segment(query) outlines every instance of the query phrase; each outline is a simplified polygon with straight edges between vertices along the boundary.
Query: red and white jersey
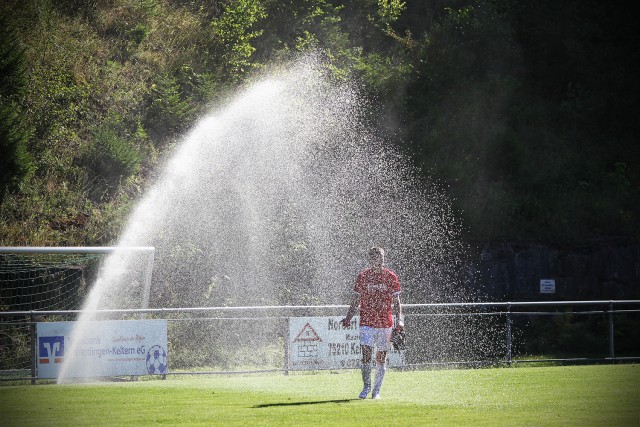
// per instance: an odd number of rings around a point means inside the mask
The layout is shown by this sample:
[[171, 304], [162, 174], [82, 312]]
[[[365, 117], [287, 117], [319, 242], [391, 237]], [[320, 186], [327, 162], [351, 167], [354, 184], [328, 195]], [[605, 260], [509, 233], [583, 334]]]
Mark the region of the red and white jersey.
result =
[[356, 280], [354, 291], [360, 295], [360, 325], [378, 328], [389, 328], [393, 326], [393, 315], [392, 310], [393, 298], [401, 293], [401, 289], [397, 274], [384, 266], [380, 271], [376, 272], [370, 268], [368, 268], [360, 272]]

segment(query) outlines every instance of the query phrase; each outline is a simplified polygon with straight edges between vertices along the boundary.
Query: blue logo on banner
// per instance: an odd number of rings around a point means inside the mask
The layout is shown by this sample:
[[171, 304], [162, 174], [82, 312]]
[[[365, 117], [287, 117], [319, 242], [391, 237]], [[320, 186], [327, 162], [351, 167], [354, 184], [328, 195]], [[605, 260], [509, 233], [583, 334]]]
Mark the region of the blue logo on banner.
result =
[[168, 362], [168, 358], [165, 349], [158, 345], [153, 345], [147, 353], [146, 362], [147, 370], [149, 374], [164, 374], [167, 372]]
[[53, 336], [49, 337], [39, 337], [39, 363], [43, 364], [54, 363], [62, 363], [64, 355], [64, 336]]

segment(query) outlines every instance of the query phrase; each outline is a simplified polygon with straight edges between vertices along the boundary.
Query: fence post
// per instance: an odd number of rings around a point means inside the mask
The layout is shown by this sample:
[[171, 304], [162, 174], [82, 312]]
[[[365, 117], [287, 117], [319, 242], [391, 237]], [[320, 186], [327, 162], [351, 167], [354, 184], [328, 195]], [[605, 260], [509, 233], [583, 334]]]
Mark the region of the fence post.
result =
[[289, 333], [290, 329], [290, 321], [287, 316], [284, 323], [285, 329], [283, 334], [284, 338], [284, 375], [289, 375], [289, 351], [290, 337]]
[[512, 324], [511, 305], [510, 302], [507, 306], [506, 323], [506, 361], [509, 366], [511, 366], [512, 360], [512, 330], [511, 332]]
[[34, 385], [36, 384], [37, 356], [37, 332], [34, 313], [31, 310], [30, 315], [30, 324], [31, 346], [31, 384]]
[[609, 349], [610, 357], [613, 363], [615, 363], [615, 351], [614, 328], [614, 306], [613, 301], [609, 301]]
[[[153, 250], [148, 252], [143, 272], [143, 291], [142, 295], [141, 308], [146, 309], [148, 308], [149, 301], [154, 259], [154, 255], [155, 251]], [[144, 311], [141, 315], [141, 319], [146, 319], [146, 314]]]

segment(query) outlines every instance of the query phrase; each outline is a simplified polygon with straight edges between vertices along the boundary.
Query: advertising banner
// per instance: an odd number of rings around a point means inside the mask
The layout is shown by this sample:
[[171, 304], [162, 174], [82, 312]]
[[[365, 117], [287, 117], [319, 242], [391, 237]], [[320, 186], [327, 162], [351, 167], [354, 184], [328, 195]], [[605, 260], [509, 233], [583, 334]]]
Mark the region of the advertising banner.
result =
[[167, 320], [116, 320], [112, 321], [89, 321], [76, 328], [79, 322], [37, 322], [37, 339], [38, 345], [37, 358], [38, 378], [58, 378], [64, 365], [64, 377], [75, 378], [87, 378], [104, 376], [166, 374], [168, 369]]
[[[341, 317], [301, 317], [297, 318], [289, 318], [289, 370], [308, 370], [331, 369], [359, 368], [361, 359], [361, 352], [359, 336], [359, 317], [354, 317], [348, 327], [343, 327], [340, 323]], [[404, 366], [404, 352], [394, 350], [389, 345], [387, 360], [388, 366]]]

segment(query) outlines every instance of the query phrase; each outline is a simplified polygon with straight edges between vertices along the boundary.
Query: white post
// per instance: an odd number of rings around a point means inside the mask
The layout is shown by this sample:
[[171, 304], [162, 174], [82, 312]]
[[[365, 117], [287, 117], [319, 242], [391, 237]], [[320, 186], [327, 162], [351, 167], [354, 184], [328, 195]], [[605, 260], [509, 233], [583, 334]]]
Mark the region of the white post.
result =
[[[141, 304], [141, 309], [147, 309], [149, 305], [150, 290], [154, 260], [154, 251], [149, 251], [147, 257], [147, 261], [144, 269], [143, 276], [143, 292]], [[142, 318], [146, 317], [146, 313], [142, 313]]]

